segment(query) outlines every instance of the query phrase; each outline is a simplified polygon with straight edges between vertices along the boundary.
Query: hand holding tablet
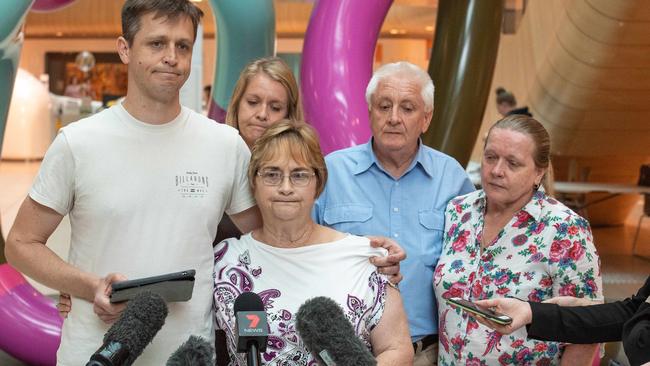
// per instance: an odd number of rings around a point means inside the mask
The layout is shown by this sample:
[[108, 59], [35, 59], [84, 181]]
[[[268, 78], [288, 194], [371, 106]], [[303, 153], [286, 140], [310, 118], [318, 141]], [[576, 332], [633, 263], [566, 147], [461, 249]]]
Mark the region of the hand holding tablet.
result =
[[167, 302], [179, 302], [191, 300], [195, 277], [195, 269], [188, 270], [149, 277], [112, 283], [112, 291], [110, 297], [110, 302], [114, 303], [126, 301], [134, 298], [135, 295], [143, 291], [151, 291], [158, 294]]

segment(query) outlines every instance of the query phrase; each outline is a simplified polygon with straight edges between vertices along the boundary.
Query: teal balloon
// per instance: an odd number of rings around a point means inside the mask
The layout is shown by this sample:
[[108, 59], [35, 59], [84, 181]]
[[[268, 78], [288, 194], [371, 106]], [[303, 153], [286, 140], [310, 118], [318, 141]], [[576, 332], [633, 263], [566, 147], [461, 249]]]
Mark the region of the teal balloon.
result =
[[300, 72], [302, 57], [302, 53], [277, 53], [277, 57], [281, 58], [289, 67], [292, 71], [298, 85], [300, 85]]
[[211, 8], [214, 12], [217, 32], [217, 43], [216, 66], [212, 88], [213, 99], [210, 104], [209, 117], [220, 122], [224, 121], [226, 109], [230, 100], [234, 87], [241, 71], [246, 64], [258, 58], [272, 56], [275, 50], [275, 13], [273, 1], [265, 0], [210, 0]]
[[27, 14], [33, 3], [33, 0], [14, 0], [10, 1], [0, 1], [0, 153], [2, 150], [2, 145], [14, 83], [24, 37], [22, 30], [22, 25]]

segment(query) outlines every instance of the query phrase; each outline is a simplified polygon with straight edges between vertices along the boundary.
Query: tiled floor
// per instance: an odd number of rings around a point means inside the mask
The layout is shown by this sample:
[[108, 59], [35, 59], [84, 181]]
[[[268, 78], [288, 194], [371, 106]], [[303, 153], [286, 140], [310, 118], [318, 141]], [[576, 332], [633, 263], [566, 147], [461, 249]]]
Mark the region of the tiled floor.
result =
[[[594, 240], [601, 257], [604, 289], [606, 301], [613, 301], [630, 296], [643, 284], [650, 272], [650, 260], [637, 257], [631, 255], [633, 242], [637, 221], [642, 209], [642, 202], [639, 198], [639, 203], [630, 216], [625, 226], [593, 228]], [[40, 162], [14, 162], [0, 161], [0, 220], [4, 235], [6, 236], [18, 210], [28, 191]], [[67, 255], [69, 236], [69, 222], [65, 218], [61, 225], [48, 241], [48, 246], [65, 259]], [[637, 251], [650, 257], [650, 217], [642, 222]], [[0, 365], [7, 366], [18, 366], [23, 364], [0, 351]], [[38, 289], [46, 295], [52, 295], [56, 292], [33, 281], [29, 281]], [[614, 352], [617, 344], [612, 344], [607, 347], [608, 354]]]

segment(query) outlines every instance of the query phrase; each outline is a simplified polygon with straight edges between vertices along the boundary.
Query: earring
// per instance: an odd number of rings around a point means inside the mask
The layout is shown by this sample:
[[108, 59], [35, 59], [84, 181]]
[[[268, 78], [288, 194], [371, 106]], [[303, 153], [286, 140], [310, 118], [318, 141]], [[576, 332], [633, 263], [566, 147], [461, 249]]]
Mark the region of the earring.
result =
[[538, 183], [534, 184], [533, 189], [533, 191], [538, 191], [540, 186], [540, 184], [536, 184]]

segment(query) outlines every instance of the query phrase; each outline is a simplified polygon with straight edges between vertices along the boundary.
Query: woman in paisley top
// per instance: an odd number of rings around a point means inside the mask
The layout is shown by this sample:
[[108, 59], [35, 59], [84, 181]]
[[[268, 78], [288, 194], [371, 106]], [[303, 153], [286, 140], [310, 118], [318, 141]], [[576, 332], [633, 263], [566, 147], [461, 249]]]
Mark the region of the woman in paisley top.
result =
[[572, 345], [528, 339], [525, 328], [506, 336], [482, 325], [466, 313], [447, 304], [444, 299], [450, 297], [460, 297], [471, 301], [502, 297], [515, 297], [538, 302], [560, 295], [589, 298], [598, 301], [602, 301], [602, 294], [599, 261], [588, 222], [556, 200], [546, 195], [542, 187], [550, 162], [550, 138], [543, 126], [533, 118], [522, 115], [513, 115], [500, 120], [490, 129], [484, 148], [481, 173], [482, 189], [454, 199], [447, 205], [445, 232], [442, 254], [433, 278], [439, 306], [440, 365], [571, 365], [590, 364], [597, 345]]
[[305, 347], [295, 327], [295, 315], [300, 305], [310, 298], [318, 296], [328, 296], [340, 304], [358, 336], [367, 344], [380, 365], [408, 365], [412, 363], [413, 351], [409, 335], [406, 317], [399, 294], [368, 260], [372, 256], [385, 253], [384, 249], [371, 248], [367, 238], [342, 233], [315, 223], [311, 217], [312, 205], [325, 186], [327, 172], [316, 134], [313, 129], [303, 122], [284, 120], [269, 127], [254, 145], [248, 173], [250, 183], [263, 218], [263, 226], [237, 239], [227, 239], [215, 246], [215, 314], [218, 327], [225, 331], [232, 365], [246, 365], [244, 355], [236, 353], [235, 317], [233, 305], [238, 295], [247, 291], [255, 292], [262, 298], [269, 321], [270, 331], [266, 351], [262, 356], [266, 365], [316, 365], [314, 358]]

